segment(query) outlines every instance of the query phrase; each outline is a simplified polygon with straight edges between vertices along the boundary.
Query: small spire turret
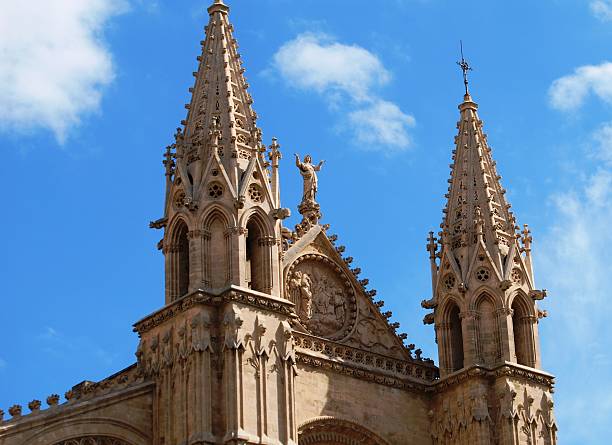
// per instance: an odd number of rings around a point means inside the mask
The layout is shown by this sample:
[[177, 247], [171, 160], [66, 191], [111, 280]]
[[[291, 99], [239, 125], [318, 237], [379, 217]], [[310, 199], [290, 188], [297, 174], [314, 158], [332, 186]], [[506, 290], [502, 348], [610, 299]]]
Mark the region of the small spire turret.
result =
[[[445, 375], [473, 365], [495, 366], [503, 361], [514, 362], [536, 368], [540, 366], [536, 318], [527, 316], [538, 312], [534, 301], [543, 293], [534, 289], [531, 253], [531, 237], [527, 228], [519, 235], [515, 216], [511, 212], [496, 167], [478, 111], [478, 105], [473, 101], [468, 89], [468, 73], [471, 69], [462, 53], [461, 61], [457, 62], [462, 69], [465, 89], [464, 101], [459, 105], [460, 115], [452, 158], [451, 171], [438, 244], [430, 233], [428, 248], [432, 270], [433, 298], [422, 303], [425, 309], [434, 309], [434, 313], [426, 316], [425, 323], [435, 323], [438, 335], [441, 374]], [[499, 331], [491, 332], [489, 326], [499, 326]], [[512, 332], [519, 322], [521, 332]]]

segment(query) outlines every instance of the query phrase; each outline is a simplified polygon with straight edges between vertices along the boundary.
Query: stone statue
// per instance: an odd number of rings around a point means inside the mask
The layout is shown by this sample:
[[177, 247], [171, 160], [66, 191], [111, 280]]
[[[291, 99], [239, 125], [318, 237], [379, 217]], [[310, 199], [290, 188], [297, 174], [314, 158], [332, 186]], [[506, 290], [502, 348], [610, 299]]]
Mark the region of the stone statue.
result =
[[289, 287], [292, 293], [294, 302], [295, 302], [299, 309], [300, 315], [304, 321], [310, 320], [313, 312], [312, 308], [313, 296], [312, 283], [311, 278], [308, 274], [301, 271], [295, 271], [292, 275], [289, 282]]
[[298, 154], [295, 154], [296, 166], [298, 167], [303, 178], [303, 193], [302, 204], [314, 204], [316, 201], [316, 195], [318, 184], [318, 180], [316, 172], [320, 171], [324, 161], [320, 161], [318, 165], [312, 165], [312, 158], [309, 154], [305, 156], [303, 162], [301, 162]]

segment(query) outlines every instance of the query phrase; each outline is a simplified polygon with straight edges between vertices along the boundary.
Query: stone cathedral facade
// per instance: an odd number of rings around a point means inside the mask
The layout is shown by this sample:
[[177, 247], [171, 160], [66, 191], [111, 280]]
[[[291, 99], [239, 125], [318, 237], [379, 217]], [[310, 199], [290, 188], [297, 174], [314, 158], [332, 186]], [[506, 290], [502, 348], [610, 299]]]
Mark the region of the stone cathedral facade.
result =
[[369, 285], [324, 224], [316, 201], [318, 172], [325, 167], [308, 156], [294, 160], [304, 184], [300, 223], [293, 229], [282, 224], [291, 212], [281, 204], [279, 169], [281, 151], [276, 139], [264, 146], [226, 4], [218, 0], [207, 9], [210, 15], [187, 115], [165, 155], [166, 194], [163, 217], [150, 225], [164, 232], [159, 246], [165, 258], [165, 305], [133, 325], [140, 338], [135, 364], [99, 382], [83, 382], [68, 390], [61, 401], [59, 395], [48, 396], [45, 410], [36, 399], [25, 410], [17, 404], [0, 413], [0, 445], [202, 445], [206, 444], [327, 445], [555, 445], [557, 428], [553, 413], [553, 377], [541, 369], [538, 324], [545, 313], [536, 306], [546, 293], [535, 287], [529, 230], [519, 228], [505, 196], [475, 103], [468, 93], [461, 104], [441, 231], [430, 235], [428, 245], [432, 276], [433, 296], [421, 304], [428, 311], [423, 322], [435, 325], [439, 368], [405, 340]]

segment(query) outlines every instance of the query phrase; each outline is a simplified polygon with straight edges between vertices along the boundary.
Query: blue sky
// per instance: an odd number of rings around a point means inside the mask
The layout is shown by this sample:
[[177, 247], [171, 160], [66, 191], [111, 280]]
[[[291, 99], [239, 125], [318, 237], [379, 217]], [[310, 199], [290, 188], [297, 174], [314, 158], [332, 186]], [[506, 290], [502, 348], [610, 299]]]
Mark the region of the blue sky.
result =
[[[283, 204], [295, 210], [300, 197], [301, 180], [289, 157], [296, 151], [327, 161], [320, 175], [319, 200], [327, 223], [368, 278], [412, 342], [437, 359], [432, 327], [423, 326], [419, 302], [431, 294], [426, 234], [439, 225], [463, 85], [457, 65], [459, 39], [463, 39], [467, 57], [473, 66], [471, 88], [518, 221], [533, 229], [537, 284], [550, 292], [542, 305], [550, 315], [539, 324], [544, 368], [557, 375], [556, 406], [562, 444], [606, 444], [612, 412], [612, 368], [609, 279], [612, 274], [612, 55], [612, 1], [545, 0], [512, 2], [419, 0], [353, 1], [233, 0], [231, 14], [266, 143], [277, 136], [285, 156], [281, 169]], [[162, 152], [185, 113], [206, 18], [204, 1], [99, 0], [31, 2], [7, 1], [0, 11], [0, 133], [3, 253], [0, 257], [0, 326], [4, 337], [0, 351], [0, 408], [60, 393], [84, 379], [98, 380], [132, 363], [137, 341], [130, 324], [163, 304], [163, 261], [155, 246], [161, 235], [146, 226], [161, 215], [163, 200]]]

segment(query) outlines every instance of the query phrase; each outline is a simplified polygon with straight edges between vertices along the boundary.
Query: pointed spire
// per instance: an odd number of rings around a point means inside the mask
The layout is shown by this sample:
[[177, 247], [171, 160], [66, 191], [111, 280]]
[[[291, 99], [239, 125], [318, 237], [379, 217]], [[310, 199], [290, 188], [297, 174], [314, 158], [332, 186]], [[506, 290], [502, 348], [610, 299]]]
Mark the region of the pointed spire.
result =
[[[478, 106], [467, 93], [463, 102], [459, 105], [460, 119], [457, 125], [459, 132], [455, 139], [456, 147], [453, 151], [453, 161], [451, 168], [450, 184], [441, 234], [444, 244], [448, 244], [451, 250], [455, 251], [472, 246], [482, 240], [497, 265], [501, 267], [502, 260], [508, 253], [510, 244], [515, 242], [514, 218], [510, 212], [510, 207], [505, 198], [505, 191], [501, 185], [495, 162], [492, 158], [491, 149], [488, 145], [486, 135], [483, 131], [483, 124], [477, 113]], [[458, 255], [458, 262], [462, 256], [466, 262], [469, 255]]]
[[226, 14], [230, 11], [228, 6], [224, 4], [223, 0], [215, 0], [213, 4], [208, 8], [208, 11], [210, 15], [214, 14], [216, 12], [220, 12]]
[[266, 162], [261, 153], [261, 132], [256, 126], [257, 115], [251, 107], [253, 100], [247, 90], [249, 86], [245, 77], [237, 42], [233, 35], [233, 27], [229, 20], [229, 7], [221, 0], [217, 0], [207, 9], [210, 15], [209, 24], [205, 27], [206, 37], [201, 43], [203, 52], [197, 58], [199, 65], [194, 73], [195, 83], [189, 90], [192, 95], [190, 102], [185, 106], [188, 111], [186, 119], [181, 122], [184, 128], [178, 135], [176, 145], [177, 172], [186, 190], [186, 199], [196, 201], [207, 178], [202, 177], [213, 154], [217, 154], [229, 179], [231, 188], [237, 193], [240, 180], [251, 159], [257, 157], [263, 166]]

